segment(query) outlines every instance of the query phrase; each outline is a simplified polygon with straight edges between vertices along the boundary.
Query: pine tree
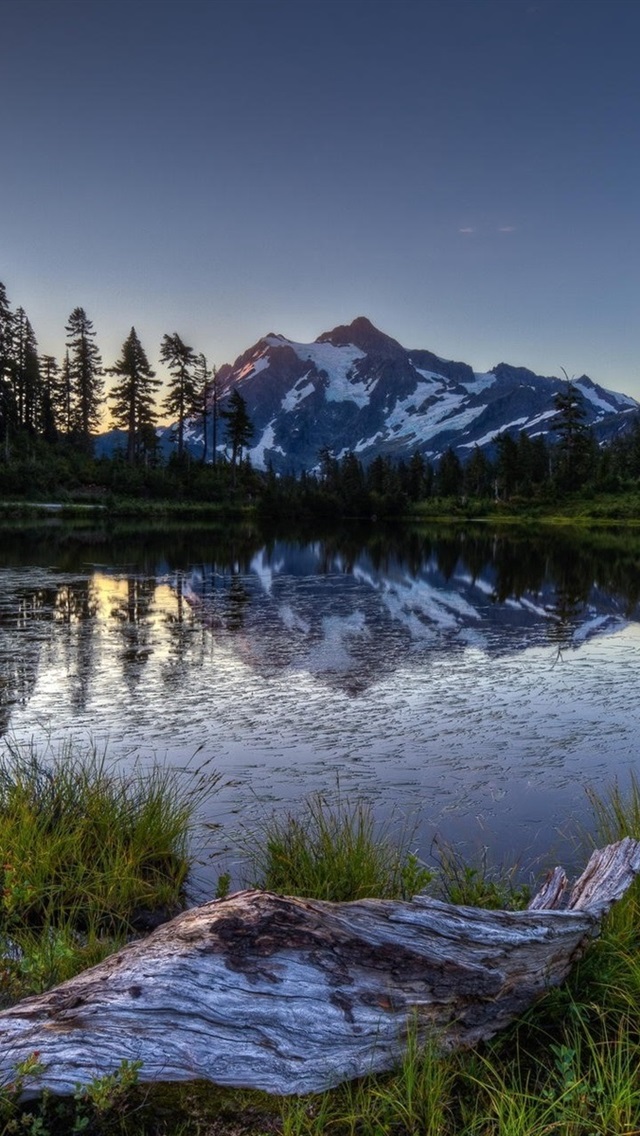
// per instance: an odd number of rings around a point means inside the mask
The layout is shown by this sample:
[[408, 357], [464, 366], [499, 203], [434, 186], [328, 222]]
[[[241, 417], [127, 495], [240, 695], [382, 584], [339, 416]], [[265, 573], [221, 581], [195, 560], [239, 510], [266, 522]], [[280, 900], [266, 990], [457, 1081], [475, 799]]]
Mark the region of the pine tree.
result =
[[172, 376], [163, 405], [164, 412], [176, 419], [175, 437], [177, 441], [177, 453], [180, 460], [184, 455], [184, 427], [187, 417], [194, 413], [197, 403], [197, 383], [194, 372], [196, 358], [193, 349], [182, 341], [178, 333], [171, 335], [165, 334], [162, 341], [160, 355], [162, 361], [167, 365]]
[[594, 441], [592, 432], [584, 422], [586, 415], [583, 398], [575, 383], [567, 378], [565, 387], [553, 398], [557, 413], [550, 423], [558, 437], [555, 477], [559, 488], [566, 490], [573, 490], [591, 475], [594, 462]]
[[203, 438], [203, 449], [202, 462], [206, 465], [208, 454], [208, 440], [209, 432], [208, 427], [209, 417], [212, 421], [213, 465], [216, 464], [218, 409], [218, 385], [217, 372], [215, 364], [209, 372], [206, 358], [203, 353], [197, 356], [195, 377], [196, 381], [198, 409], [202, 424]]
[[503, 500], [508, 500], [517, 490], [520, 472], [518, 445], [514, 438], [505, 431], [492, 439], [497, 450], [495, 463], [497, 495]]
[[39, 359], [41, 386], [40, 404], [38, 416], [38, 429], [43, 438], [50, 443], [58, 442], [58, 429], [56, 419], [56, 411], [58, 387], [60, 379], [60, 369], [54, 356], [43, 354]]
[[72, 428], [77, 433], [82, 445], [89, 450], [91, 446], [91, 434], [98, 428], [104, 395], [102, 363], [100, 353], [94, 341], [95, 335], [92, 322], [83, 308], [77, 307], [72, 312], [66, 325], [70, 372]]
[[13, 385], [17, 411], [18, 424], [33, 433], [36, 431], [40, 414], [41, 394], [40, 367], [35, 335], [31, 324], [23, 308], [19, 306], [15, 312], [13, 342]]
[[55, 419], [62, 422], [63, 431], [67, 437], [71, 436], [73, 428], [73, 391], [71, 362], [69, 350], [67, 348], [62, 368], [58, 390], [59, 402], [54, 408]]
[[0, 429], [6, 459], [9, 451], [9, 435], [17, 419], [14, 395], [13, 382], [13, 349], [14, 317], [7, 298], [5, 286], [0, 282]]
[[43, 354], [40, 358], [41, 392], [41, 405], [39, 419], [39, 429], [46, 441], [53, 442], [58, 441], [58, 411], [61, 377], [60, 368], [54, 356]]
[[154, 392], [161, 384], [151, 367], [133, 326], [123, 345], [121, 355], [109, 372], [119, 377], [120, 381], [113, 387], [110, 397], [113, 401], [112, 415], [115, 426], [127, 431], [127, 459], [132, 465], [140, 456], [149, 427], [154, 428], [157, 418]]
[[492, 465], [483, 450], [476, 445], [464, 468], [464, 490], [469, 496], [479, 498], [491, 496], [494, 470]]
[[227, 422], [226, 431], [227, 441], [231, 448], [232, 481], [235, 486], [237, 464], [241, 458], [243, 449], [253, 436], [254, 428], [247, 412], [245, 401], [235, 387], [229, 398], [227, 406], [220, 414]]
[[457, 497], [461, 495], [463, 487], [463, 472], [461, 462], [450, 446], [442, 457], [436, 473], [436, 493], [442, 497]]

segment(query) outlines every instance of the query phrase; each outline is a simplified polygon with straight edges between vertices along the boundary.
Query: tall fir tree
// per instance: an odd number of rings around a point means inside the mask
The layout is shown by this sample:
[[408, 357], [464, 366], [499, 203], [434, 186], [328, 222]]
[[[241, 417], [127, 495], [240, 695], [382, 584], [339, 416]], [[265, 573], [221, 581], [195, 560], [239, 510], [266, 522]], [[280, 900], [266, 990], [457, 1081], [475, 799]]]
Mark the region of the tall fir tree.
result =
[[[216, 381], [216, 370], [215, 366], [209, 371], [206, 357], [202, 353], [197, 356], [195, 368], [195, 375], [197, 394], [197, 401], [199, 405], [199, 415], [202, 426], [203, 442], [202, 463], [206, 465], [208, 454], [208, 437], [209, 433], [208, 426], [210, 415], [214, 414], [214, 436], [215, 434], [215, 414], [217, 410], [215, 389]], [[215, 463], [215, 451], [214, 453], [214, 465]]]
[[226, 431], [227, 441], [231, 448], [232, 482], [235, 487], [237, 466], [242, 457], [242, 452], [254, 434], [254, 428], [248, 414], [245, 401], [235, 387], [229, 398], [226, 408], [221, 412], [221, 416], [226, 420]]
[[0, 283], [0, 436], [2, 441], [5, 459], [9, 457], [10, 434], [17, 421], [13, 382], [13, 353], [14, 317], [9, 304], [4, 284]]
[[56, 442], [58, 438], [58, 426], [57, 415], [58, 399], [60, 388], [60, 368], [55, 357], [44, 353], [40, 358], [41, 396], [41, 403], [39, 421], [39, 429], [44, 439], [49, 442]]
[[184, 429], [186, 418], [197, 412], [198, 400], [198, 385], [195, 373], [196, 356], [193, 349], [182, 341], [178, 333], [171, 335], [165, 334], [161, 345], [160, 358], [167, 366], [172, 377], [168, 385], [168, 391], [163, 403], [163, 411], [177, 421], [174, 433], [177, 444], [177, 455], [180, 460], [184, 454]]
[[57, 391], [59, 400], [54, 408], [54, 413], [57, 421], [61, 423], [61, 428], [66, 437], [71, 437], [73, 426], [73, 391], [71, 362], [69, 350], [67, 348], [61, 369], [59, 386]]
[[557, 414], [550, 422], [557, 435], [555, 479], [558, 487], [562, 490], [574, 490], [592, 475], [594, 462], [594, 452], [595, 444], [592, 432], [584, 421], [586, 415], [583, 396], [574, 382], [567, 378], [564, 388], [553, 398]]
[[100, 353], [94, 341], [95, 335], [93, 324], [82, 307], [77, 307], [72, 312], [66, 326], [70, 368], [72, 431], [76, 433], [83, 448], [91, 449], [92, 433], [98, 428], [104, 398], [103, 371]]
[[463, 470], [460, 460], [450, 446], [442, 456], [435, 477], [436, 495], [443, 497], [457, 497], [461, 495], [463, 488]]
[[146, 442], [157, 421], [157, 413], [155, 407], [155, 392], [162, 383], [156, 377], [133, 326], [122, 347], [121, 356], [108, 372], [120, 378], [109, 395], [113, 402], [112, 415], [114, 425], [127, 431], [127, 461], [133, 465], [146, 451]]
[[35, 335], [31, 324], [23, 308], [19, 306], [15, 312], [13, 342], [13, 385], [19, 426], [34, 434], [39, 424], [41, 404], [41, 393], [40, 366]]

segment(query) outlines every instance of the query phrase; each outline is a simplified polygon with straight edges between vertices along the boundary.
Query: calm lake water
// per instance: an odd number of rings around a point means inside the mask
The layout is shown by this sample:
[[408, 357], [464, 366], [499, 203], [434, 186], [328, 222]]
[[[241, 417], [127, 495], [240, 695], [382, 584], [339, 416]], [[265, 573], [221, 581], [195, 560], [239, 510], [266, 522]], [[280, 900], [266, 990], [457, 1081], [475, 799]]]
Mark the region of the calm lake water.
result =
[[58, 744], [69, 736], [95, 742], [117, 760], [165, 760], [180, 767], [216, 769], [222, 777], [202, 808], [204, 847], [197, 885], [203, 893], [217, 873], [228, 868], [241, 883], [236, 833], [277, 808], [295, 809], [313, 790], [370, 800], [379, 820], [414, 829], [413, 846], [429, 860], [435, 839], [459, 842], [470, 857], [485, 848], [492, 863], [515, 859], [537, 872], [557, 860], [576, 867], [576, 834], [590, 819], [586, 788], [602, 789], [616, 777], [624, 785], [637, 767], [640, 694], [640, 538], [617, 532], [579, 540], [558, 530], [539, 538], [498, 534], [487, 527], [405, 534], [398, 531], [342, 532], [312, 540], [265, 538], [252, 533], [191, 530], [110, 532], [55, 523], [0, 534], [0, 731], [4, 738]]

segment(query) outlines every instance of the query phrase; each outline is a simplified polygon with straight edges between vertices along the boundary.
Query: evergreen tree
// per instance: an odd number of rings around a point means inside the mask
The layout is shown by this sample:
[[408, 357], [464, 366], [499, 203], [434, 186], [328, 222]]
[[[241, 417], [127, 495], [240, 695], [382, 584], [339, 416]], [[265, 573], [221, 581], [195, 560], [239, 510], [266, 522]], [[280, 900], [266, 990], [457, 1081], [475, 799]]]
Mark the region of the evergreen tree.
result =
[[329, 447], [325, 446], [318, 452], [319, 466], [319, 476], [322, 487], [326, 492], [335, 493], [339, 491], [339, 463], [332, 451]]
[[237, 464], [241, 458], [243, 450], [254, 434], [254, 427], [248, 415], [245, 401], [235, 387], [229, 398], [227, 406], [220, 414], [226, 421], [226, 432], [227, 442], [231, 449], [232, 481], [235, 486]]
[[194, 369], [196, 358], [193, 349], [182, 341], [178, 333], [172, 335], [165, 334], [162, 341], [160, 355], [162, 361], [167, 365], [172, 377], [168, 387], [168, 392], [163, 403], [163, 409], [166, 414], [176, 419], [176, 427], [173, 435], [177, 441], [177, 455], [180, 460], [184, 454], [184, 427], [186, 419], [197, 409], [198, 391]]
[[33, 433], [36, 431], [39, 417], [41, 397], [40, 368], [35, 334], [23, 308], [19, 306], [15, 314], [13, 334], [13, 385], [18, 424]]
[[339, 474], [340, 480], [340, 492], [343, 508], [351, 515], [362, 515], [370, 512], [370, 502], [365, 483], [365, 477], [361, 462], [352, 451], [348, 451], [342, 458]]
[[576, 488], [592, 475], [594, 462], [594, 441], [592, 432], [584, 423], [586, 413], [582, 395], [573, 381], [567, 378], [565, 387], [553, 398], [557, 413], [550, 423], [558, 437], [555, 468], [555, 479], [559, 489], [572, 490]]
[[40, 357], [41, 393], [41, 403], [39, 428], [45, 440], [49, 442], [56, 442], [58, 438], [58, 412], [61, 377], [60, 368], [55, 357], [43, 353]]
[[4, 284], [0, 283], [0, 383], [9, 375], [12, 356], [14, 317], [9, 304]]
[[495, 463], [497, 496], [503, 500], [509, 500], [518, 489], [519, 476], [518, 445], [514, 438], [507, 432], [503, 432], [492, 439], [497, 450]]
[[17, 419], [13, 385], [13, 345], [14, 317], [8, 301], [4, 284], [0, 283], [0, 430], [5, 453], [5, 459], [8, 458], [10, 432]]
[[492, 496], [494, 472], [493, 466], [482, 449], [476, 445], [464, 468], [464, 490], [467, 495], [479, 498]]
[[445, 497], [457, 497], [461, 495], [463, 487], [463, 472], [461, 462], [450, 446], [441, 459], [436, 475], [436, 491], [438, 496]]
[[138, 459], [144, 446], [145, 428], [154, 427], [157, 419], [154, 392], [161, 385], [161, 381], [156, 378], [133, 326], [123, 345], [120, 357], [109, 372], [119, 377], [119, 381], [114, 387], [110, 396], [113, 401], [112, 414], [114, 425], [127, 431], [127, 461], [132, 464]]
[[57, 422], [61, 423], [63, 431], [67, 437], [71, 436], [73, 428], [73, 391], [71, 362], [69, 350], [67, 348], [62, 368], [58, 392], [59, 400], [54, 407], [54, 413]]
[[429, 468], [423, 457], [419, 452], [415, 452], [410, 459], [406, 472], [405, 483], [406, 493], [411, 501], [416, 502], [427, 496], [427, 488], [429, 480]]
[[208, 424], [210, 416], [212, 421], [213, 466], [216, 462], [218, 407], [218, 386], [217, 371], [215, 365], [209, 372], [206, 358], [203, 353], [197, 356], [196, 365], [197, 400], [199, 404], [199, 415], [202, 423], [203, 439], [203, 449], [202, 462], [206, 465], [208, 454]]
[[90, 450], [92, 432], [98, 428], [104, 395], [102, 363], [100, 353], [94, 341], [95, 335], [92, 322], [83, 308], [77, 307], [72, 312], [66, 326], [69, 355], [69, 373], [70, 381], [72, 429], [77, 435], [83, 447]]

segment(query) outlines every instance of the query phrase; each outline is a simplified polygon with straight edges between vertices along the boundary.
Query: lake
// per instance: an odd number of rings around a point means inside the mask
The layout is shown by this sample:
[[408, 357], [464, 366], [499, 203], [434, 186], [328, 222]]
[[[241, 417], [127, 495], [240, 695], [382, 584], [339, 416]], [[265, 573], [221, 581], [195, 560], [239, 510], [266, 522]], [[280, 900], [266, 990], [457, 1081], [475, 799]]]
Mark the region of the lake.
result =
[[4, 739], [58, 745], [70, 736], [102, 746], [115, 761], [166, 761], [183, 768], [217, 769], [221, 779], [202, 807], [204, 838], [196, 887], [203, 896], [219, 871], [230, 870], [236, 883], [242, 880], [237, 832], [277, 808], [296, 809], [311, 791], [369, 800], [380, 822], [413, 832], [412, 845], [429, 861], [439, 841], [458, 842], [470, 858], [485, 853], [492, 863], [518, 861], [525, 873], [557, 861], [577, 867], [576, 836], [591, 821], [586, 788], [603, 789], [617, 777], [624, 786], [636, 766], [640, 683], [640, 534], [617, 532], [583, 535], [549, 528], [541, 536], [494, 529], [487, 525], [419, 531], [358, 527], [307, 537], [263, 535], [250, 529], [112, 529], [50, 521], [2, 531], [0, 543], [0, 731]]

